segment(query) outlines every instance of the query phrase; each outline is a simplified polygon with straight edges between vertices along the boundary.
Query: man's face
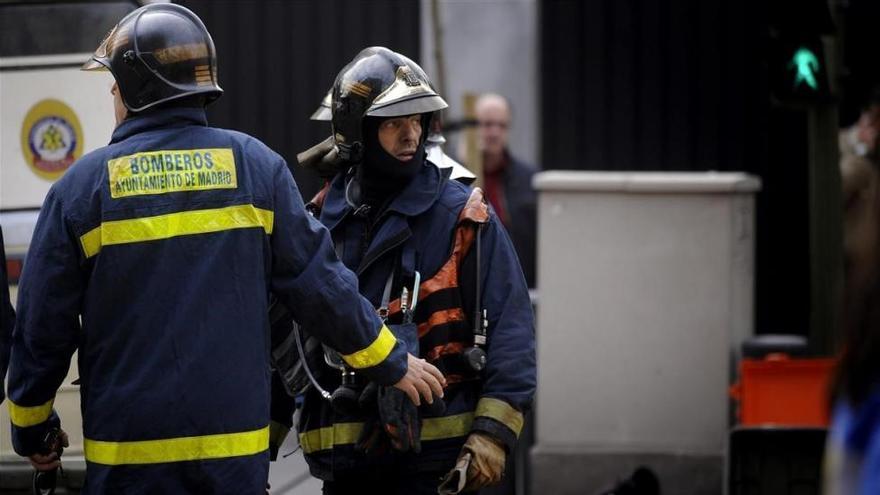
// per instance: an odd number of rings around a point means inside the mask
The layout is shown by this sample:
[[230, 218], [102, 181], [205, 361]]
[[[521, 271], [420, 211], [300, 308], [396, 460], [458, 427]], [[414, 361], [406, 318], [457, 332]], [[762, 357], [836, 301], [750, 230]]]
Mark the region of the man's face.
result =
[[113, 97], [115, 118], [117, 127], [126, 117], [128, 112], [123, 102], [117, 83], [114, 83], [111, 89], [111, 93]]
[[404, 162], [410, 161], [414, 157], [418, 147], [422, 133], [421, 114], [409, 115], [409, 116], [390, 118], [384, 121], [379, 125], [378, 136], [379, 141], [383, 149], [398, 160]]
[[479, 127], [479, 136], [480, 150], [484, 153], [491, 156], [500, 156], [506, 147], [508, 140], [508, 131], [510, 120], [510, 114], [508, 106], [502, 97], [489, 96], [482, 99], [478, 102], [476, 109], [476, 115]]

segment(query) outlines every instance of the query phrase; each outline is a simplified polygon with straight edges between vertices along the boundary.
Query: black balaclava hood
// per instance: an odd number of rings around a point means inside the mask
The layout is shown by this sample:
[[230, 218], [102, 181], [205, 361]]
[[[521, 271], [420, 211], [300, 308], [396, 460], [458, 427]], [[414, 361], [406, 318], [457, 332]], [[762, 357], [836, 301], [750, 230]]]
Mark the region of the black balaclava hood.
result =
[[426, 125], [430, 125], [430, 114], [422, 115], [422, 134], [415, 154], [410, 161], [403, 162], [386, 152], [379, 141], [378, 134], [380, 124], [390, 118], [371, 117], [363, 118], [363, 129], [364, 155], [363, 161], [356, 169], [357, 195], [351, 199], [358, 203], [370, 205], [374, 209], [383, 209], [387, 202], [395, 196], [408, 185], [425, 163]]

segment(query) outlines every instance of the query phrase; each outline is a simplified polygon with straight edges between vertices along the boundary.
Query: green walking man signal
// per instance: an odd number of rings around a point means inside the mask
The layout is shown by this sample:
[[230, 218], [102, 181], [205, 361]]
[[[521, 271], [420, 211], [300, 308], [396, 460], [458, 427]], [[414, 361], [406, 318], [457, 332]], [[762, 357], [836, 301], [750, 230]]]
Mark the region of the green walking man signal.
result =
[[820, 67], [819, 62], [815, 54], [807, 48], [801, 47], [795, 53], [788, 66], [790, 68], [796, 68], [796, 73], [793, 87], [797, 89], [801, 84], [805, 83], [814, 90], [818, 91], [818, 83], [816, 79], [816, 75]]

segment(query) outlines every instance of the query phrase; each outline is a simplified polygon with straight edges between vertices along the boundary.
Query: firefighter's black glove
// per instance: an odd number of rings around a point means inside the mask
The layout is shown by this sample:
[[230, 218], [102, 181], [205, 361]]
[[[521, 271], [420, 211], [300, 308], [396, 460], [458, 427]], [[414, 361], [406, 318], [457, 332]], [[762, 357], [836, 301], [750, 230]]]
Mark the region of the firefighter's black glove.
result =
[[270, 423], [270, 436], [269, 441], [270, 461], [276, 461], [278, 457], [279, 451], [288, 435], [291, 429], [291, 427], [282, 423], [272, 420]]
[[394, 387], [379, 387], [377, 396], [379, 416], [383, 429], [388, 436], [394, 449], [403, 452], [411, 451], [418, 454], [421, 450], [420, 435], [421, 427], [418, 409], [404, 392]]
[[384, 434], [382, 426], [378, 416], [377, 405], [378, 387], [376, 383], [370, 382], [365, 387], [358, 401], [359, 406], [361, 411], [368, 413], [368, 419], [364, 422], [364, 426], [358, 439], [355, 445], [355, 450], [367, 454], [377, 454], [386, 451], [390, 446], [387, 436]]
[[383, 449], [390, 441], [390, 446], [396, 450], [403, 452], [411, 451], [417, 453], [421, 452], [420, 433], [420, 422], [418, 409], [404, 392], [394, 387], [378, 386], [372, 382], [365, 387], [359, 401], [362, 410], [367, 411], [378, 410], [378, 414], [365, 422], [364, 428], [356, 444], [356, 450], [366, 453], [377, 452]]

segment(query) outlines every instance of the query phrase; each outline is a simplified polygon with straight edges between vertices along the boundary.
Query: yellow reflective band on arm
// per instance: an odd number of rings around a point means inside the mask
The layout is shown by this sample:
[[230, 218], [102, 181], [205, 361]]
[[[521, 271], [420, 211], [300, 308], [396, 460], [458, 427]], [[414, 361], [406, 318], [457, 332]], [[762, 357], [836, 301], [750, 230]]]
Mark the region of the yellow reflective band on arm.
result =
[[220, 189], [236, 189], [237, 180], [234, 153], [231, 148], [219, 149], [169, 150], [142, 152], [113, 159], [107, 162], [110, 194], [115, 199], [132, 196], [162, 194], [175, 192]]
[[383, 325], [377, 338], [366, 348], [351, 354], [341, 356], [352, 367], [358, 369], [371, 367], [379, 364], [386, 359], [392, 350], [396, 342], [396, 338], [387, 326]]
[[85, 459], [89, 462], [106, 465], [130, 465], [163, 463], [226, 458], [253, 455], [267, 450], [269, 445], [269, 426], [257, 430], [242, 432], [143, 441], [113, 442], [93, 440], [86, 438], [83, 443]]
[[156, 216], [104, 222], [99, 226], [80, 237], [80, 241], [87, 258], [97, 254], [103, 246], [134, 243], [172, 238], [178, 236], [200, 234], [245, 228], [262, 227], [268, 235], [272, 233], [274, 221], [274, 212], [258, 208], [253, 205], [249, 204], [220, 208], [188, 211]]
[[[333, 448], [334, 446], [352, 444], [356, 443], [363, 427], [363, 423], [355, 422], [351, 423], [338, 423], [331, 426], [307, 431], [299, 435], [300, 442], [303, 452], [307, 454]], [[427, 418], [422, 420], [420, 439], [424, 441], [447, 439], [466, 436], [470, 431], [474, 416], [472, 412], [443, 417]]]
[[[18, 427], [28, 427], [40, 424], [48, 420], [52, 412], [54, 401], [54, 397], [42, 405], [36, 406], [22, 406], [15, 404], [12, 400], [8, 400], [8, 408], [12, 424]], [[3, 382], [0, 382], [1, 387]]]
[[524, 421], [523, 414], [515, 409], [507, 403], [498, 399], [487, 397], [483, 397], [478, 401], [476, 412], [476, 417], [486, 417], [491, 418], [503, 424], [512, 430], [518, 438], [522, 429]]

